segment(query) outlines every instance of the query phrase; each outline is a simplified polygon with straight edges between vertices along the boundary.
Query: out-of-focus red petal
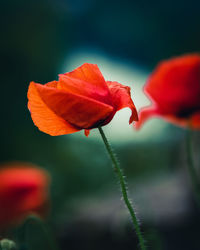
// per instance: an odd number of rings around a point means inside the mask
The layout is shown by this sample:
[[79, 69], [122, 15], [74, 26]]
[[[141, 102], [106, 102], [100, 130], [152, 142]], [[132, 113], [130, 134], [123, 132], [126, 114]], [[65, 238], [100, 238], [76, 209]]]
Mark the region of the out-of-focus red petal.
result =
[[59, 75], [59, 80], [58, 87], [59, 89], [63, 89], [69, 92], [88, 97], [107, 104], [109, 105], [111, 104], [110, 95], [107, 85], [97, 65], [95, 64], [91, 64], [85, 63], [80, 67], [71, 72]]
[[122, 109], [127, 107], [131, 109], [132, 113], [130, 119], [129, 118], [129, 123], [131, 123], [134, 121], [138, 121], [138, 116], [137, 111], [133, 102], [131, 98], [130, 88], [119, 83], [118, 82], [106, 81], [107, 84], [111, 94], [112, 102], [113, 107], [115, 108], [115, 112]]
[[157, 106], [148, 106], [150, 107], [146, 107], [142, 109], [141, 110], [139, 113], [139, 117], [138, 121], [134, 123], [135, 130], [136, 129], [140, 129], [140, 128], [143, 124], [144, 123], [150, 118], [153, 116], [159, 116], [160, 114], [157, 108], [155, 107]]
[[193, 112], [193, 108], [198, 110], [200, 107], [200, 54], [193, 54], [191, 55], [186, 55], [179, 57], [163, 61], [159, 64], [149, 78], [145, 87], [145, 92], [156, 102], [163, 114], [172, 114], [179, 116], [185, 116], [189, 113]]
[[[41, 97], [36, 87], [36, 83], [32, 82], [31, 81], [28, 91], [28, 107], [31, 113], [31, 116], [33, 121], [38, 128], [42, 131], [53, 136], [60, 135], [73, 133], [79, 131], [79, 129], [78, 129], [64, 120], [64, 119], [60, 117], [47, 106]], [[56, 88], [56, 81], [49, 83], [46, 85], [49, 86], [53, 89]]]
[[38, 215], [43, 216], [46, 211], [47, 213], [48, 195], [49, 176], [44, 170], [36, 168], [32, 165], [20, 163], [13, 163], [1, 166], [0, 175], [0, 229], [8, 228], [8, 226], [16, 224], [25, 218], [28, 214], [35, 213]]
[[85, 129], [84, 132], [85, 136], [88, 137], [90, 133], [90, 130]]
[[200, 110], [200, 54], [189, 54], [163, 61], [159, 64], [150, 76], [146, 84], [144, 89], [146, 93], [155, 105], [156, 109], [154, 109], [153, 105], [149, 108], [144, 108], [139, 114], [139, 121], [136, 125], [136, 128], [138, 128], [149, 118], [156, 115], [161, 117], [166, 120], [183, 127], [190, 127], [194, 129], [200, 129], [200, 116], [199, 118]]
[[146, 107], [142, 109], [141, 110], [139, 113], [139, 121], [134, 124], [135, 129], [140, 129], [145, 122], [150, 118], [154, 117], [158, 117], [162, 118], [167, 121], [175, 124], [181, 127], [189, 128], [194, 129], [200, 129], [200, 112], [193, 114], [191, 117], [187, 118], [181, 118], [174, 115], [173, 114], [169, 115], [164, 115], [159, 111], [158, 107], [154, 106], [149, 106], [151, 107]]
[[200, 129], [200, 112], [199, 112], [195, 114], [191, 117], [191, 127], [194, 129]]
[[74, 93], [68, 92], [64, 90], [56, 89], [44, 85], [38, 84], [34, 84], [41, 98], [48, 108], [54, 112], [58, 116], [65, 120], [69, 123], [78, 128], [84, 129], [92, 128], [93, 126], [97, 126], [110, 115], [113, 111], [113, 107], [109, 105], [103, 103], [83, 96], [78, 95]]
[[191, 117], [191, 127], [194, 129], [200, 129], [200, 112], [196, 113]]
[[173, 123], [178, 125], [179, 126], [187, 128], [190, 128], [195, 130], [195, 129], [199, 130], [200, 128], [200, 112], [193, 114], [192, 116], [186, 119], [187, 118], [178, 118], [175, 116], [169, 116], [171, 115], [164, 117], [163, 118]]

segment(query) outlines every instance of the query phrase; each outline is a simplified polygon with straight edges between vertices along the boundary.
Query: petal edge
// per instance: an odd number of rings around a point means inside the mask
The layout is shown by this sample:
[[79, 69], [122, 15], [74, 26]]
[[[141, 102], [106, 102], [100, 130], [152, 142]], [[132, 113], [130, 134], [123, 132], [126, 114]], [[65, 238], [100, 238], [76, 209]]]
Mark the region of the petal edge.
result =
[[79, 131], [79, 130], [70, 124], [68, 123], [63, 119], [57, 116], [43, 101], [39, 94], [35, 85], [36, 84], [35, 82], [31, 82], [28, 89], [28, 95], [27, 93], [28, 101], [28, 108], [30, 111], [32, 119], [34, 123], [39, 129], [41, 131], [50, 135], [54, 136], [68, 134], [73, 133]]
[[122, 109], [127, 107], [131, 109], [132, 113], [129, 120], [129, 124], [130, 124], [134, 121], [138, 121], [138, 116], [136, 108], [131, 98], [130, 87], [126, 86], [125, 86], [117, 82], [110, 81], [106, 81], [107, 84], [110, 91], [113, 104], [114, 107], [116, 112]]

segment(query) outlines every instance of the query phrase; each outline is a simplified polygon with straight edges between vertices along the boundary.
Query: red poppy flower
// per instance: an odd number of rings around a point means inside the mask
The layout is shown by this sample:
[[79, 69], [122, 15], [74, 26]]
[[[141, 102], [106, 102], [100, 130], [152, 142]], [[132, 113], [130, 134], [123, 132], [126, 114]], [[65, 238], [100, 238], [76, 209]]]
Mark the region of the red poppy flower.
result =
[[4, 229], [9, 226], [14, 225], [19, 223], [29, 214], [34, 213], [41, 216], [44, 216], [48, 209], [48, 191], [49, 177], [45, 171], [34, 167], [30, 165], [18, 163], [1, 166], [0, 173], [0, 229]]
[[141, 110], [139, 117], [139, 121], [134, 125], [138, 128], [149, 118], [153, 116], [159, 116], [171, 122], [181, 126], [189, 126], [194, 129], [200, 129], [200, 54], [192, 54], [190, 55], [186, 55], [174, 58], [161, 62], [150, 76], [146, 84], [144, 89], [145, 93], [149, 96], [152, 101], [152, 105]]
[[85, 134], [88, 135], [90, 129], [96, 128], [99, 126], [104, 126], [110, 122], [117, 111], [128, 106], [132, 112], [129, 122], [131, 124], [134, 120], [138, 120], [137, 112], [130, 95], [130, 88], [117, 82], [105, 81], [97, 65], [87, 63], [71, 72], [59, 75], [59, 80], [42, 85], [31, 81], [28, 91], [28, 105], [33, 121], [38, 128], [42, 131], [53, 136], [73, 133], [85, 128]]

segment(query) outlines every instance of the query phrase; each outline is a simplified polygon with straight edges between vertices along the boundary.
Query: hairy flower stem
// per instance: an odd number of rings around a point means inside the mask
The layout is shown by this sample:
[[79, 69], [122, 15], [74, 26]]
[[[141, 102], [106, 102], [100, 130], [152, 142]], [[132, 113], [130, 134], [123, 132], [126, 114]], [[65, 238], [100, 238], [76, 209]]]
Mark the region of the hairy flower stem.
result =
[[200, 209], [200, 183], [196, 169], [194, 163], [192, 153], [192, 131], [191, 129], [187, 129], [186, 134], [186, 145], [187, 155], [187, 159], [188, 165], [187, 163], [189, 173], [190, 175], [191, 180], [193, 189], [195, 196], [196, 201]]
[[119, 179], [119, 181], [123, 198], [126, 205], [129, 211], [136, 233], [137, 234], [141, 250], [146, 250], [146, 246], [145, 245], [143, 236], [140, 229], [139, 223], [135, 214], [134, 210], [128, 197], [127, 187], [125, 183], [125, 178], [122, 170], [120, 167], [120, 165], [116, 158], [110, 145], [101, 127], [98, 128], [104, 143], [108, 153], [110, 157], [114, 167], [114, 169]]

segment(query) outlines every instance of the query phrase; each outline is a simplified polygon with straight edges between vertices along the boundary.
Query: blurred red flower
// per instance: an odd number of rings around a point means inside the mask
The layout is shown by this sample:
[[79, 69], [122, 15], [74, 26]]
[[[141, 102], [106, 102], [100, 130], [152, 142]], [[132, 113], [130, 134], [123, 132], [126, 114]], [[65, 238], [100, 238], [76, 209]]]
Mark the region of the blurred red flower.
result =
[[104, 126], [110, 122], [117, 111], [128, 106], [132, 112], [129, 122], [131, 124], [134, 120], [138, 120], [137, 112], [130, 95], [130, 88], [117, 82], [105, 81], [97, 65], [86, 63], [80, 67], [71, 72], [59, 75], [59, 80], [42, 85], [31, 81], [28, 91], [28, 105], [33, 121], [38, 128], [42, 131], [53, 136], [73, 133], [85, 128], [85, 134], [88, 135], [90, 129], [96, 128], [99, 126]]
[[49, 176], [44, 170], [36, 168], [33, 165], [21, 163], [10, 163], [12, 164], [7, 164], [0, 167], [0, 229], [4, 229], [8, 227], [19, 223], [28, 215], [33, 213], [40, 216], [44, 216], [48, 210], [48, 192]]
[[162, 117], [167, 120], [180, 126], [189, 126], [194, 129], [200, 129], [200, 54], [188, 54], [161, 62], [156, 68], [150, 76], [144, 88], [145, 93], [149, 96], [152, 102], [151, 106], [142, 109], [139, 114], [139, 121], [135, 125], [136, 128], [138, 128], [149, 118], [154, 116], [158, 116]]

